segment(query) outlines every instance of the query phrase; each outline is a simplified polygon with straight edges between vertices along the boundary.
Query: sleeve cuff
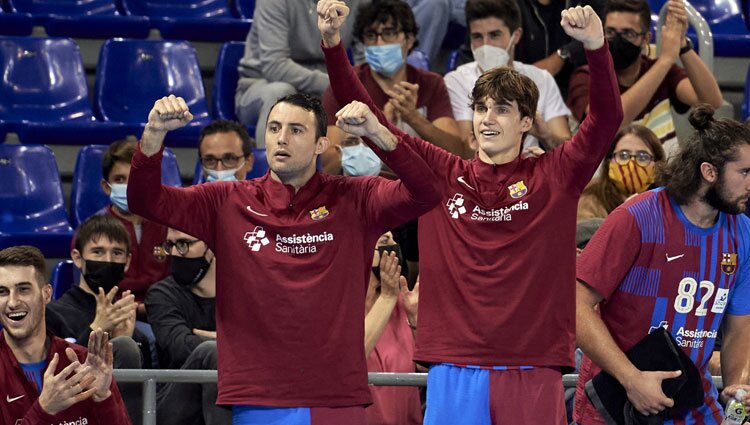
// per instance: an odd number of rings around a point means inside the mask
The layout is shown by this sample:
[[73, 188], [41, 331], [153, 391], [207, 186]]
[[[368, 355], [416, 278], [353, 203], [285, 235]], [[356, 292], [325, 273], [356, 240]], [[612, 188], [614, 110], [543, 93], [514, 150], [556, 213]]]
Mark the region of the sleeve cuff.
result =
[[609, 47], [608, 40], [605, 38], [602, 46], [596, 50], [592, 50], [584, 49], [589, 66], [593, 69], [594, 63], [603, 64], [607, 62], [611, 62], [611, 56], [609, 53]]

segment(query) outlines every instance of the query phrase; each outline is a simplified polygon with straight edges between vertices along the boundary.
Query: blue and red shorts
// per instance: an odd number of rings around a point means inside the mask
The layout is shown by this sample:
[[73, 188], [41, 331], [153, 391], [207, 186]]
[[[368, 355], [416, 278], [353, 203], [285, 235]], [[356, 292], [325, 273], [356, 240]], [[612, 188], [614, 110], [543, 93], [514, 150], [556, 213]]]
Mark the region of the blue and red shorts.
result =
[[232, 425], [330, 425], [334, 424], [367, 425], [364, 406], [343, 407], [337, 408], [315, 407], [308, 408], [304, 407], [293, 408], [253, 406], [242, 406], [234, 405], [232, 409]]
[[502, 367], [457, 366], [452, 364], [439, 364], [431, 367], [428, 374], [427, 393], [427, 408], [423, 425], [451, 425], [460, 424], [487, 425], [566, 424], [566, 413], [561, 372], [559, 368], [539, 367]]

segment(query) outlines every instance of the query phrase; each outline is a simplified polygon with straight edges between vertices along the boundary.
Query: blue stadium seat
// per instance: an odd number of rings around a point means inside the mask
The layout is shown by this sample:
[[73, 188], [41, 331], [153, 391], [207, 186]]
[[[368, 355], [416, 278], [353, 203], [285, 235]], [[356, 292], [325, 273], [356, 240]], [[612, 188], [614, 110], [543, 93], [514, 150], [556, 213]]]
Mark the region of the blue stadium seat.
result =
[[235, 10], [236, 15], [245, 19], [252, 19], [254, 14], [255, 0], [235, 0], [231, 3]]
[[64, 204], [60, 178], [53, 151], [45, 146], [39, 146], [0, 144], [0, 180], [2, 187], [0, 191], [0, 249], [11, 246], [24, 244], [36, 246], [48, 257], [67, 257], [73, 232], [68, 220]]
[[127, 127], [117, 123], [100, 123], [95, 120], [88, 97], [86, 78], [78, 46], [71, 39], [22, 37], [0, 37], [0, 91], [0, 119], [6, 122], [7, 130], [17, 132], [22, 143], [33, 144], [53, 143], [58, 144], [82, 144], [107, 142], [127, 136]]
[[59, 299], [67, 290], [76, 285], [80, 280], [80, 271], [75, 265], [72, 260], [62, 260], [53, 269], [51, 274], [50, 283], [52, 286], [52, 299], [55, 300]]
[[[235, 94], [239, 77], [238, 70], [239, 61], [244, 54], [245, 42], [227, 42], [220, 49], [215, 69], [212, 102], [213, 118], [238, 121], [235, 112]], [[256, 124], [248, 124], [247, 128], [250, 135], [254, 135], [256, 130]]]
[[[251, 171], [246, 174], [246, 179], [250, 179], [264, 176], [269, 168], [266, 156], [266, 150], [263, 148], [254, 148], [253, 150], [254, 160], [253, 167]], [[199, 184], [204, 182], [201, 164], [199, 158], [196, 163], [193, 180], [193, 184]]]
[[[78, 227], [85, 219], [101, 210], [111, 202], [101, 187], [102, 173], [102, 157], [107, 148], [107, 145], [89, 145], [83, 147], [79, 152], [74, 171], [71, 192], [70, 220], [74, 227]], [[181, 178], [176, 158], [173, 152], [166, 147], [162, 164], [162, 182], [167, 185], [176, 186], [181, 186]]]
[[182, 39], [198, 41], [217, 41], [244, 40], [249, 32], [251, 23], [251, 19], [242, 19], [233, 15], [227, 0], [120, 0], [122, 7], [128, 15], [148, 16], [154, 27], [159, 29], [163, 39]]
[[[709, 24], [713, 36], [714, 48], [714, 55], [722, 57], [746, 57], [750, 55], [750, 22], [746, 22], [747, 16], [743, 16], [747, 2], [742, 0], [691, 0], [690, 4], [698, 11]], [[657, 14], [667, 0], [648, 0], [652, 10]], [[690, 27], [689, 32], [692, 39], [696, 40], [694, 29]]]
[[457, 68], [459, 59], [461, 55], [461, 51], [458, 49], [454, 50], [452, 50], [449, 54], [447, 62], [446, 67], [445, 73], [451, 72]]
[[120, 14], [113, 0], [13, 0], [13, 4], [18, 11], [28, 13], [33, 16], [35, 24], [44, 26], [48, 36], [64, 36], [90, 38], [109, 38], [113, 37], [146, 38], [150, 30], [150, 24], [147, 17], [137, 16], [125, 16]]
[[0, 10], [0, 35], [26, 36], [31, 34], [33, 29], [33, 19], [31, 15], [26, 13], [13, 13]]
[[237, 120], [235, 113], [235, 94], [239, 77], [238, 66], [240, 60], [244, 54], [245, 42], [228, 42], [223, 44], [219, 52], [215, 70], [212, 103], [213, 112], [216, 119]]
[[167, 95], [173, 94], [184, 98], [194, 117], [192, 122], [184, 128], [168, 133], [166, 140], [167, 144], [173, 146], [196, 146], [201, 128], [210, 122], [208, 107], [197, 57], [194, 49], [187, 41], [167, 41], [111, 39], [102, 45], [96, 72], [94, 112], [101, 121], [124, 123], [131, 128], [131, 133], [140, 134], [147, 120], [148, 114], [157, 99]]
[[742, 104], [742, 120], [745, 121], [750, 117], [750, 65], [748, 71], [746, 75], [746, 82], [744, 92], [744, 96]]
[[5, 140], [7, 129], [6, 131], [6, 126], [4, 122], [0, 121], [0, 143], [3, 143]]

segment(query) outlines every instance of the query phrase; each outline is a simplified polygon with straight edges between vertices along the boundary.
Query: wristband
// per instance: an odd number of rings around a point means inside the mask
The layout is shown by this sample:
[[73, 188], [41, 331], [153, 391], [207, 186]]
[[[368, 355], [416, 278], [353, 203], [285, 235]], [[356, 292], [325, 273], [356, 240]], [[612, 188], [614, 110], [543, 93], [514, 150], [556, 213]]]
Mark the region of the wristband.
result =
[[693, 44], [691, 39], [690, 38], [686, 38], [686, 45], [679, 50], [679, 56], [681, 56], [686, 53], [692, 50], [693, 50]]

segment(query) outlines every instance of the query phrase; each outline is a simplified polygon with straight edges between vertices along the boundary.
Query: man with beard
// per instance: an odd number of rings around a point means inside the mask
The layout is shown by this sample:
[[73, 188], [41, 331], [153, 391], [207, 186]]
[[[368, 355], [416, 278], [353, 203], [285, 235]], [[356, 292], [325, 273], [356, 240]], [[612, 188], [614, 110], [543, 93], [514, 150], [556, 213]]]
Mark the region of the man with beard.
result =
[[[623, 126], [635, 121], [648, 127], [655, 132], [663, 143], [676, 140], [670, 110], [670, 105], [679, 113], [685, 113], [690, 107], [700, 103], [707, 103], [716, 108], [722, 105], [722, 96], [716, 79], [694, 50], [691, 41], [686, 36], [688, 22], [683, 0], [669, 0], [667, 18], [662, 30], [661, 50], [657, 59], [652, 59], [642, 53], [648, 48], [652, 35], [650, 31], [651, 13], [647, 0], [611, 0], [606, 7], [604, 29], [613, 58], [620, 90], [624, 115]], [[567, 102], [577, 120], [581, 121], [588, 112], [590, 102], [588, 84], [591, 69], [586, 65], [575, 70], [571, 76]], [[678, 58], [682, 63], [684, 69], [676, 65]], [[666, 146], [668, 153], [671, 146]]]
[[[636, 196], [612, 212], [585, 248], [577, 262], [577, 341], [584, 353], [577, 389], [574, 418], [579, 425], [604, 424], [603, 420], [585, 395], [584, 386], [602, 368], [622, 384], [633, 407], [643, 415], [655, 415], [675, 403], [662, 392], [662, 380], [679, 376], [680, 371], [640, 371], [623, 354], [650, 332], [661, 327], [666, 328], [700, 371], [705, 400], [699, 408], [666, 416], [678, 423], [711, 424], [722, 423], [722, 409], [718, 401], [726, 402], [742, 386], [746, 391], [750, 368], [747, 354], [750, 349], [750, 264], [748, 258], [750, 247], [750, 220], [743, 214], [750, 192], [750, 130], [734, 120], [713, 118], [713, 109], [707, 105], [697, 105], [689, 120], [697, 132], [662, 172], [666, 186]], [[721, 360], [724, 388], [719, 396], [707, 367], [722, 317], [725, 329]]]
[[[155, 333], [161, 366], [169, 369], [217, 370], [217, 362], [215, 308], [216, 286], [216, 263], [214, 255], [205, 242], [170, 227], [163, 245], [164, 253], [170, 256], [171, 275], [150, 287], [145, 299], [149, 321]], [[216, 406], [217, 385], [213, 383], [196, 384], [190, 383], [168, 383], [160, 388], [157, 394], [157, 423], [165, 425], [190, 423], [202, 425], [231, 424], [231, 410]]]

